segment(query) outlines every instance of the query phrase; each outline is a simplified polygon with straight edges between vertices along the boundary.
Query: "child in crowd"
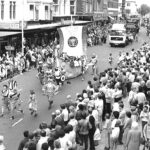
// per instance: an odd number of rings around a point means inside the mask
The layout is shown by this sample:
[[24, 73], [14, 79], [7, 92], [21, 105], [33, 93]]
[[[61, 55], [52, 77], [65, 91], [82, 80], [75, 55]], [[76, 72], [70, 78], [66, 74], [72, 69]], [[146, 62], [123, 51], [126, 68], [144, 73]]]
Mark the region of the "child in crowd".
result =
[[108, 60], [110, 65], [111, 66], [112, 66], [113, 60], [112, 53], [110, 53], [109, 56]]
[[29, 100], [28, 104], [29, 102], [29, 110], [31, 111], [31, 115], [35, 114], [34, 115], [36, 118], [37, 114], [37, 103], [36, 96], [34, 90], [30, 90], [30, 95]]

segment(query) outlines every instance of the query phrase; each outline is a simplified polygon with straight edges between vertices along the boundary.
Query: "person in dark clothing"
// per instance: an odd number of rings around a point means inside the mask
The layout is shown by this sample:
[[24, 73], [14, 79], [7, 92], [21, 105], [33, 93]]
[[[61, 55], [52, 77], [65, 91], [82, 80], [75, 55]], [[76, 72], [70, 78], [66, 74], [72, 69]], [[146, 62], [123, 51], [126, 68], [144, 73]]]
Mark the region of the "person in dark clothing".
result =
[[[30, 147], [34, 147], [32, 146], [37, 144], [37, 142], [34, 138], [34, 133], [29, 133], [29, 139], [27, 143], [26, 143], [24, 147], [28, 149], [30, 144], [31, 145], [33, 145]], [[32, 143], [34, 144], [31, 144]]]
[[29, 143], [28, 150], [36, 150], [36, 144], [34, 143]]
[[24, 137], [23, 141], [22, 139], [19, 145], [18, 150], [23, 150], [23, 149], [28, 141], [29, 141], [29, 131], [24, 131], [23, 133]]
[[82, 119], [78, 121], [77, 131], [79, 132], [79, 136], [81, 140], [81, 144], [79, 145], [83, 146], [84, 143], [85, 147], [85, 148], [83, 149], [88, 150], [88, 142], [89, 128], [89, 123], [87, 119], [85, 118], [87, 117], [86, 112], [83, 112], [82, 115]]
[[96, 129], [94, 116], [93, 118], [92, 114], [89, 118], [90, 127], [89, 130], [89, 136], [90, 146], [90, 150], [95, 150], [94, 141], [94, 136]]
[[41, 149], [42, 150], [48, 150], [49, 148], [49, 147], [48, 143], [43, 143]]

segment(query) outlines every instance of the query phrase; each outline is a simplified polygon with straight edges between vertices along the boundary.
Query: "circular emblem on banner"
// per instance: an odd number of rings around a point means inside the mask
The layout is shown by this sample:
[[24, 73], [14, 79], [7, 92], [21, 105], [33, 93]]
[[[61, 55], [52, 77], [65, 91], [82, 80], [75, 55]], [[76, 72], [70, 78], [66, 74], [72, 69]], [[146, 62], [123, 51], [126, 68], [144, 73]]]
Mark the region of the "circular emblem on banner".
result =
[[76, 47], [78, 43], [78, 39], [75, 37], [73, 36], [69, 38], [68, 41], [68, 45], [71, 47]]

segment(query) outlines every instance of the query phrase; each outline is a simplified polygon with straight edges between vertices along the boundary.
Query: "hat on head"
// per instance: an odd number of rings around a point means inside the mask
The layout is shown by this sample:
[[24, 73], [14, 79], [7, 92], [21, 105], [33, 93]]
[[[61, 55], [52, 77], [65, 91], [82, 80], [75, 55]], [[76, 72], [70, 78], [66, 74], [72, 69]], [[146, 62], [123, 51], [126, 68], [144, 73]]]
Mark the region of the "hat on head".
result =
[[53, 111], [52, 116], [55, 116], [57, 114], [54, 112]]
[[94, 52], [92, 55], [92, 58], [95, 58], [96, 56], [96, 54]]
[[67, 99], [70, 99], [71, 97], [71, 95], [67, 95]]
[[58, 115], [61, 113], [60, 110], [56, 110], [55, 112], [57, 116]]

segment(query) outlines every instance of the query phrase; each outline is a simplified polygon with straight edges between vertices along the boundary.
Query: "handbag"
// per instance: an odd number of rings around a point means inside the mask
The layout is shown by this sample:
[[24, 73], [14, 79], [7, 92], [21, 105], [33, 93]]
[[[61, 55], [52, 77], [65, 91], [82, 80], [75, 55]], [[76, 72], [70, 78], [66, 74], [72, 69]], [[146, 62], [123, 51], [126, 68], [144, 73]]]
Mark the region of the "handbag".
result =
[[101, 134], [99, 128], [97, 128], [94, 135], [94, 145], [97, 146], [98, 146], [101, 139]]

